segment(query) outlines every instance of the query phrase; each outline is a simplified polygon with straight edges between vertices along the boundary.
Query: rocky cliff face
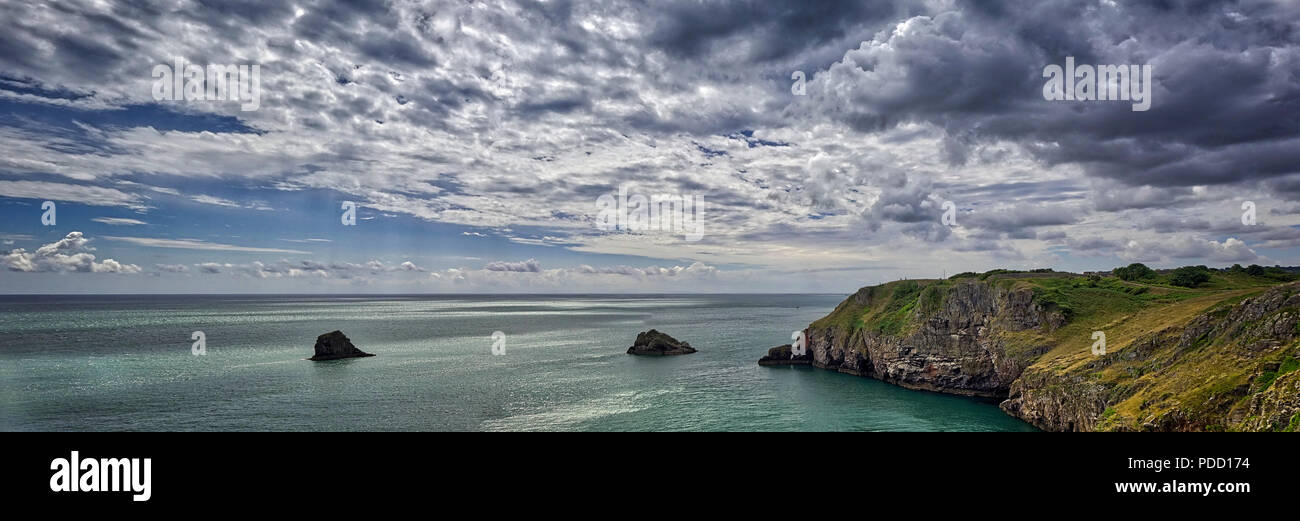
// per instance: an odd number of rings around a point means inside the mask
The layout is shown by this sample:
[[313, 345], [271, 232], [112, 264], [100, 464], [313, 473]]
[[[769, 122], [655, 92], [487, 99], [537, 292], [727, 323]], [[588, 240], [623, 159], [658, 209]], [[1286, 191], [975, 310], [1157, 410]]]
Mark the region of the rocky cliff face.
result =
[[[1123, 430], [1300, 430], [1300, 283], [1281, 284], [1270, 289], [1190, 293], [1175, 298], [1119, 291], [1133, 308], [1115, 312], [1107, 304], [1090, 311], [1100, 327], [1114, 327], [1132, 320], [1141, 334], [1110, 347], [1107, 354], [1095, 356], [1079, 338], [1085, 338], [1094, 326], [1090, 323], [1073, 327], [1063, 336], [1071, 311], [1040, 295], [1032, 284], [1001, 284], [972, 279], [864, 288], [806, 330], [813, 366], [875, 378], [909, 388], [1003, 399], [1002, 410], [1048, 431]], [[1171, 313], [1189, 295], [1203, 300], [1182, 307], [1189, 319], [1170, 319]], [[1142, 317], [1158, 317], [1161, 329], [1145, 332]], [[1097, 303], [1095, 282], [1079, 293]]]
[[[1027, 360], [1050, 346], [1028, 352], [1008, 353], [997, 332], [1034, 329], [1053, 330], [1065, 321], [1061, 314], [1046, 310], [1034, 300], [1032, 291], [1003, 289], [983, 282], [960, 282], [947, 290], [934, 309], [915, 308], [919, 326], [900, 335], [867, 328], [853, 328], [840, 325], [813, 325], [807, 331], [814, 366], [875, 378], [909, 388], [988, 397], [1006, 397], [1012, 383], [1024, 370]], [[872, 298], [883, 298], [865, 288], [850, 298], [857, 307], [870, 307]]]
[[1274, 430], [1295, 429], [1300, 420], [1300, 372], [1292, 372], [1298, 367], [1297, 324], [1300, 320], [1300, 283], [1282, 285], [1230, 306], [1199, 314], [1187, 323], [1145, 334], [1123, 349], [1068, 367], [1051, 364], [1033, 364], [1012, 386], [1007, 400], [1000, 405], [1006, 412], [1047, 430], [1068, 431], [1114, 430], [1129, 431]]

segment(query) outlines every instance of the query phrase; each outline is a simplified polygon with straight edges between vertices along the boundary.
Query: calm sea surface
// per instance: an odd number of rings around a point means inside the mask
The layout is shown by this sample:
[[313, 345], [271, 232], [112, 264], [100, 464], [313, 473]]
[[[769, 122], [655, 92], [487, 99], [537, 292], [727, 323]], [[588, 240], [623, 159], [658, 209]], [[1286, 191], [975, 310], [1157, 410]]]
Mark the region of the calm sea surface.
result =
[[[826, 314], [845, 297], [836, 295], [738, 295], [604, 296], [258, 296], [0, 297], [0, 430], [572, 430], [811, 430], [890, 431], [1035, 430], [985, 401], [903, 389], [874, 380], [804, 367], [760, 367], [755, 362], [769, 347], [789, 342], [791, 332]], [[700, 349], [695, 355], [651, 358], [624, 354], [638, 332], [654, 327]], [[360, 348], [378, 356], [329, 362], [308, 362], [316, 335], [339, 328]], [[191, 334], [199, 330], [206, 336], [206, 356], [191, 355]], [[505, 333], [505, 355], [492, 355], [493, 331]]]

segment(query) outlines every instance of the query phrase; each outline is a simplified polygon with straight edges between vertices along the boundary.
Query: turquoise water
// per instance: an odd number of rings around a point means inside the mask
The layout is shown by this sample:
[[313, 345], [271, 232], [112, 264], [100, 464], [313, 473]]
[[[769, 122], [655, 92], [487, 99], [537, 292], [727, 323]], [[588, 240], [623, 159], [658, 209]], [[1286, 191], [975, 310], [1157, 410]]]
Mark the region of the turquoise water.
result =
[[[755, 361], [771, 346], [789, 342], [790, 334], [830, 311], [844, 296], [818, 295], [694, 295], [678, 296], [216, 297], [0, 297], [0, 426], [5, 430], [504, 430], [621, 431], [625, 430], [894, 431], [1035, 430], [986, 401], [903, 389], [874, 380], [804, 367], [759, 367]], [[654, 327], [693, 344], [698, 354], [650, 358], [624, 354], [638, 332]], [[359, 348], [378, 356], [329, 362], [308, 362], [316, 335], [336, 329], [344, 331]], [[205, 333], [207, 355], [191, 355], [192, 332]], [[505, 332], [505, 355], [492, 355], [493, 331]]]

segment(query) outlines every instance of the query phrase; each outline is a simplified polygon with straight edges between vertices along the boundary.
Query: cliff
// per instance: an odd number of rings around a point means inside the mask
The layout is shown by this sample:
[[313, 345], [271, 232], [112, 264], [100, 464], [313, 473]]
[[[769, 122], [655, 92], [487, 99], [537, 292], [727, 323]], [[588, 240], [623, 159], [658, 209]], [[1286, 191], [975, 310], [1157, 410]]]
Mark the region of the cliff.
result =
[[[983, 275], [967, 274], [947, 280], [908, 280], [861, 289], [806, 330], [813, 366], [874, 378], [908, 388], [1001, 399], [1002, 410], [1046, 430], [1071, 431], [1116, 430], [1300, 430], [1300, 332], [1300, 284], [1220, 272], [1201, 288], [1181, 288], [1154, 281], [1144, 283], [1060, 273], [1010, 273], [999, 271]], [[1094, 354], [1098, 331], [1105, 335], [1105, 354]]]

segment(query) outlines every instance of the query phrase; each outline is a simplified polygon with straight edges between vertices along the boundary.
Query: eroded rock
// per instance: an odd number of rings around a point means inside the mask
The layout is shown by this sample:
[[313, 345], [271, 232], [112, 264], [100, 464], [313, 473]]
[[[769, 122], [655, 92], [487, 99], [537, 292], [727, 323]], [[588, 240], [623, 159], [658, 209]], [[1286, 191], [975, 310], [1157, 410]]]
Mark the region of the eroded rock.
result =
[[627, 349], [627, 354], [664, 356], [662, 355], [678, 355], [695, 353], [696, 349], [692, 348], [689, 343], [679, 341], [664, 333], [652, 329], [648, 331], [639, 333], [633, 345]]
[[335, 331], [318, 336], [314, 348], [315, 355], [308, 359], [316, 361], [375, 356], [357, 349], [341, 331]]

